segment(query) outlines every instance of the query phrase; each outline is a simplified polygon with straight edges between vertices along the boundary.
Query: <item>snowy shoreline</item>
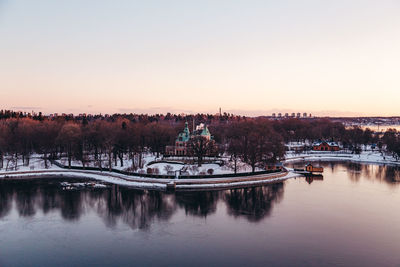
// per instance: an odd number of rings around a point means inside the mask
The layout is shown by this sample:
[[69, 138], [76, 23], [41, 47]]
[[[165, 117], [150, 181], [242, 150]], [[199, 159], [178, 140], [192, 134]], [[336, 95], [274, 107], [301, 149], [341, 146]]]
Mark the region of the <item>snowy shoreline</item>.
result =
[[0, 179], [11, 179], [15, 180], [22, 179], [57, 178], [85, 178], [92, 179], [108, 183], [140, 189], [157, 190], [167, 190], [168, 186], [173, 185], [174, 190], [195, 190], [220, 189], [244, 187], [248, 187], [282, 181], [290, 178], [299, 177], [300, 175], [290, 172], [283, 172], [277, 173], [256, 175], [243, 177], [221, 178], [187, 179], [166, 179], [144, 178], [135, 178], [125, 175], [107, 172], [68, 170], [38, 170], [34, 171], [10, 172], [0, 174]]
[[[16, 171], [10, 171], [0, 170], [0, 179], [25, 179], [48, 178], [86, 178], [108, 183], [140, 189], [161, 190], [166, 190], [172, 187], [175, 190], [200, 190], [234, 188], [255, 186], [285, 180], [295, 177], [302, 176], [291, 172], [283, 172], [267, 174], [257, 174], [246, 176], [237, 177], [215, 178], [191, 179], [166, 179], [143, 177], [135, 177], [108, 171], [80, 170], [73, 170], [65, 169], [52, 165], [48, 170], [41, 167], [29, 170], [27, 166]], [[396, 161], [393, 157], [372, 151], [364, 151], [360, 154], [354, 154], [339, 152], [319, 152], [297, 153], [287, 153], [286, 158], [283, 162], [284, 164], [300, 162], [315, 161], [345, 161], [357, 163], [378, 164], [400, 166], [400, 162]], [[39, 158], [32, 160], [40, 162]], [[218, 169], [217, 173], [224, 172]]]
[[287, 155], [287, 156], [283, 163], [293, 163], [307, 161], [345, 161], [357, 163], [374, 164], [390, 165], [395, 166], [400, 166], [400, 162], [395, 160], [392, 156], [383, 156], [379, 153], [367, 152], [363, 152], [360, 154], [332, 153], [326, 152], [328, 153], [319, 153], [297, 154]]

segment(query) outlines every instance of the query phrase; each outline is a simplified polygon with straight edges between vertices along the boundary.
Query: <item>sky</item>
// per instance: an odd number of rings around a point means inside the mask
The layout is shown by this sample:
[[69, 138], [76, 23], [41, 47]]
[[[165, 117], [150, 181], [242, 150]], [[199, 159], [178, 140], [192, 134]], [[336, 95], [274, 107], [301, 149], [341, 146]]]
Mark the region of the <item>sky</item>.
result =
[[0, 0], [0, 108], [51, 113], [163, 113], [167, 112], [184, 113], [204, 112], [216, 114], [221, 106], [223, 111], [244, 115], [269, 115], [273, 112], [307, 112], [316, 115], [347, 116], [391, 116], [400, 115], [400, 0], [337, 0], [333, 1], [291, 0], [272, 1], [208, 0], [197, 1], [73, 0], [66, 1], [38, 0]]

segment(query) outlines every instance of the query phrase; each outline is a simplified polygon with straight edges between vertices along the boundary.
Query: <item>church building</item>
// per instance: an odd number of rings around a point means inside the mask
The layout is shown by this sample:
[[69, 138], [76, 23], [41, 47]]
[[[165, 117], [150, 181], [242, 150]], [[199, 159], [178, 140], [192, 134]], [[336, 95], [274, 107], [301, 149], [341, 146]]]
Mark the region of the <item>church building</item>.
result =
[[202, 123], [197, 126], [196, 126], [195, 130], [191, 134], [188, 125], [186, 121], [184, 130], [180, 133], [179, 133], [174, 146], [167, 146], [166, 149], [166, 155], [183, 156], [187, 156], [188, 154], [188, 143], [190, 139], [199, 136], [201, 136], [208, 140], [212, 140], [213, 139], [206, 125]]

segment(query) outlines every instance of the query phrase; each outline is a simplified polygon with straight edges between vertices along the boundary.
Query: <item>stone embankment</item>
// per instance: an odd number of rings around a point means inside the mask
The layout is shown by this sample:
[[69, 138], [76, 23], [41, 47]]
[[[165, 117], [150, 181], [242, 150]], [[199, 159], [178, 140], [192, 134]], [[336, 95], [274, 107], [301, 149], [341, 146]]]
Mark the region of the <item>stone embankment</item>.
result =
[[110, 183], [137, 188], [144, 189], [173, 190], [201, 190], [246, 187], [260, 185], [280, 181], [297, 176], [299, 176], [285, 170], [281, 172], [267, 173], [254, 173], [247, 176], [219, 178], [200, 178], [196, 177], [195, 179], [163, 179], [144, 177], [134, 177], [112, 172], [84, 170], [35, 170], [37, 171], [5, 172], [0, 174], [0, 179], [23, 179], [46, 178], [55, 178], [59, 177], [70, 178], [83, 178], [94, 179], [105, 182]]

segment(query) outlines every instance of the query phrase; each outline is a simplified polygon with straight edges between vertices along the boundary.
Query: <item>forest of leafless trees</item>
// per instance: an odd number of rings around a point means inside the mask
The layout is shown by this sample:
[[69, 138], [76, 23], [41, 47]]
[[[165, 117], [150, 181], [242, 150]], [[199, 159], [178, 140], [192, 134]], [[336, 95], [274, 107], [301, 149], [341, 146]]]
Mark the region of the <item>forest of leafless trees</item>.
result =
[[347, 128], [341, 123], [333, 122], [328, 119], [296, 119], [272, 120], [265, 118], [248, 118], [229, 114], [217, 115], [200, 114], [187, 116], [170, 114], [164, 115], [123, 115], [101, 116], [76, 116], [65, 115], [53, 117], [38, 115], [32, 116], [20, 113], [0, 111], [0, 167], [3, 168], [5, 158], [21, 159], [25, 165], [29, 165], [30, 157], [34, 154], [40, 155], [46, 167], [52, 159], [66, 158], [70, 167], [72, 160], [80, 161], [84, 168], [90, 161], [96, 161], [98, 167], [104, 168], [104, 161], [108, 167], [124, 164], [123, 158], [129, 158], [133, 169], [142, 167], [142, 155], [146, 153], [153, 153], [159, 156], [165, 151], [165, 147], [174, 143], [177, 133], [182, 130], [185, 121], [198, 123], [203, 122], [207, 124], [218, 146], [218, 154], [229, 156], [235, 167], [238, 160], [248, 163], [253, 169], [261, 163], [273, 163], [283, 158], [285, 154], [285, 143], [295, 141], [310, 141], [323, 140], [340, 142], [344, 146], [356, 153], [363, 144], [376, 144], [380, 149], [384, 146], [396, 156], [400, 154], [400, 141], [396, 130], [390, 130], [383, 135], [377, 135], [368, 129], [364, 130], [358, 127]]

